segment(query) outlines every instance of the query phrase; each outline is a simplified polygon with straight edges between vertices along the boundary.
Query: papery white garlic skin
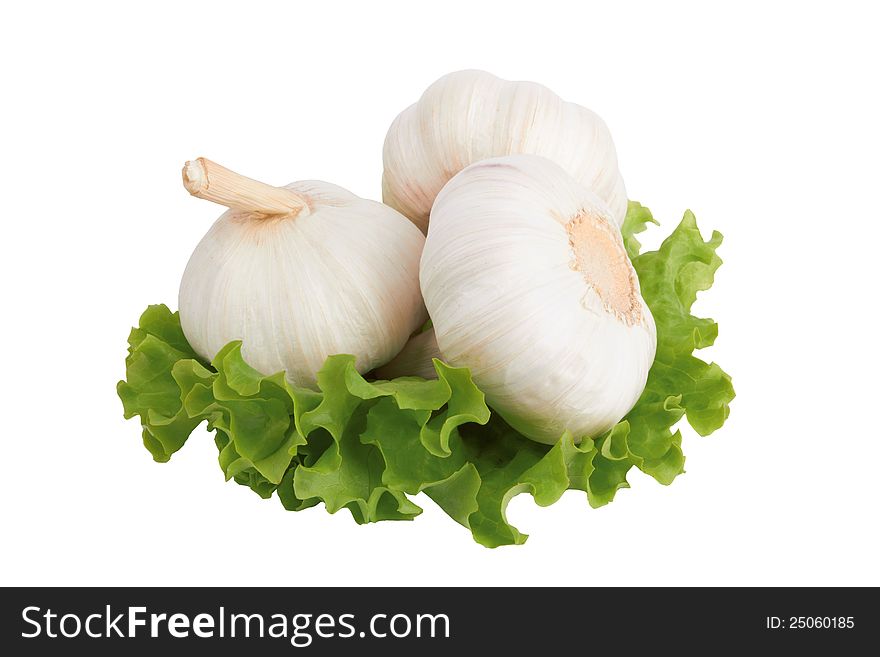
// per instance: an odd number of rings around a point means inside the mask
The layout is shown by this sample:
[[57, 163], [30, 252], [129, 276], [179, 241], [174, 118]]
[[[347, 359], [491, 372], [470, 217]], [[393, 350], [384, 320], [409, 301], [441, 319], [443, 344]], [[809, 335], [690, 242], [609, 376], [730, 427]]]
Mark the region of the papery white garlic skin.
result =
[[439, 378], [433, 363], [434, 358], [442, 361], [443, 357], [439, 350], [433, 328], [430, 328], [411, 337], [404, 347], [391, 361], [376, 369], [374, 373], [377, 378], [388, 380], [405, 376], [414, 376], [426, 379], [434, 379]]
[[241, 339], [243, 359], [264, 375], [284, 370], [289, 381], [302, 386], [315, 386], [316, 374], [329, 354], [355, 354], [357, 370], [363, 373], [391, 359], [426, 318], [418, 284], [418, 268], [424, 237], [405, 217], [381, 203], [362, 199], [336, 185], [317, 181], [304, 181], [273, 189], [289, 190], [308, 203], [299, 213], [272, 215], [232, 208], [220, 217], [197, 246], [182, 277], [179, 296], [180, 321], [186, 338], [198, 354], [209, 361], [228, 342]]
[[607, 126], [595, 113], [579, 105], [564, 101], [549, 89], [536, 83], [506, 81], [484, 71], [467, 70], [448, 74], [431, 85], [417, 102], [397, 116], [387, 134], [384, 147], [383, 201], [408, 217], [424, 231], [434, 199], [446, 182], [464, 167], [483, 159], [511, 154], [536, 154], [554, 161], [579, 182], [596, 193], [609, 208], [617, 225], [622, 225], [627, 209], [626, 190], [618, 168], [616, 151]]
[[656, 351], [656, 329], [651, 313], [641, 297], [637, 276], [626, 254], [618, 229], [602, 201], [550, 160], [530, 155], [516, 155], [485, 160], [463, 170], [445, 186], [434, 204], [420, 271], [421, 287], [442, 355], [450, 365], [468, 367], [491, 407], [521, 433], [540, 442], [554, 444], [567, 429], [576, 438], [595, 437], [615, 424], [632, 408], [643, 390]]

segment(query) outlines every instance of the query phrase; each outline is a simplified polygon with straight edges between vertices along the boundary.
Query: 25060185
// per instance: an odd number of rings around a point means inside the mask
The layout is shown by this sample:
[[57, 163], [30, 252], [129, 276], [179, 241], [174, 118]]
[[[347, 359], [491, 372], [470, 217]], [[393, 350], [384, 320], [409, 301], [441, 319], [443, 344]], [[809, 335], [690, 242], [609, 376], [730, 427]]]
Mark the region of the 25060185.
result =
[[855, 625], [853, 616], [793, 616], [789, 617], [769, 616], [765, 620], [767, 629], [852, 629]]

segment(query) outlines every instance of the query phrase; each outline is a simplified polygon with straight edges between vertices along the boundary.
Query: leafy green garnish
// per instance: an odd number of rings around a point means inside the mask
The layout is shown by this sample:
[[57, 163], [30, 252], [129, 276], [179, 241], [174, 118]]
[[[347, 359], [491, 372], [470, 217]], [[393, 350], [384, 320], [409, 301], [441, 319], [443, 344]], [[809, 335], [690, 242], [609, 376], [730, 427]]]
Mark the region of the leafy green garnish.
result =
[[721, 261], [716, 254], [721, 234], [704, 243], [690, 211], [657, 251], [643, 252], [635, 236], [655, 221], [647, 209], [632, 202], [622, 230], [625, 244], [639, 277], [642, 294], [657, 324], [658, 352], [642, 396], [624, 420], [603, 435], [576, 441], [567, 433], [552, 447], [524, 438], [490, 410], [467, 370], [434, 361], [438, 379], [404, 377], [389, 381], [368, 381], [355, 370], [353, 356], [330, 356], [318, 375], [318, 391], [291, 386], [280, 372], [266, 377], [243, 362], [240, 342], [229, 343], [208, 365], [199, 359], [184, 338], [177, 315], [164, 306], [150, 306], [130, 336], [125, 379], [117, 387], [127, 417], [140, 416], [144, 442], [156, 461], [167, 461], [203, 420], [214, 432], [223, 474], [268, 499], [275, 491], [286, 509], [299, 511], [322, 502], [330, 513], [346, 507], [358, 523], [412, 519], [422, 511], [409, 497], [423, 491], [455, 521], [470, 529], [476, 541], [488, 547], [523, 543], [527, 537], [507, 522], [505, 511], [511, 497], [526, 491], [543, 507], [556, 501], [568, 488], [584, 491], [593, 508], [611, 502], [617, 490], [627, 486], [626, 474], [634, 466], [666, 485], [684, 470], [680, 431], [672, 431], [683, 415], [700, 435], [708, 435], [725, 422], [734, 393], [729, 376], [715, 364], [707, 364], [692, 353], [713, 343], [718, 331], [714, 321], [695, 317], [689, 312], [698, 292], [709, 288]]

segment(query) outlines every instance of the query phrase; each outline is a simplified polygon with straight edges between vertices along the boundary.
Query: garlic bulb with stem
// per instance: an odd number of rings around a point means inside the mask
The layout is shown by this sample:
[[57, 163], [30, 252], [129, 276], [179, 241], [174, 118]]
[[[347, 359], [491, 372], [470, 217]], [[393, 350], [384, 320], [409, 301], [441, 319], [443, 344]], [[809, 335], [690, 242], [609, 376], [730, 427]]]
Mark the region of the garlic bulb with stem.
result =
[[182, 173], [185, 187], [193, 195], [228, 207], [195, 249], [184, 272], [179, 293], [180, 323], [187, 339], [198, 354], [209, 361], [226, 343], [241, 339], [243, 359], [265, 375], [284, 370], [289, 381], [302, 386], [314, 386], [318, 371], [329, 354], [354, 354], [358, 371], [365, 372], [390, 360], [427, 318], [418, 285], [418, 263], [425, 239], [403, 215], [380, 203], [363, 199], [337, 186], [321, 181], [304, 181], [277, 188], [242, 176], [201, 157], [186, 163]]
[[446, 75], [432, 84], [417, 102], [399, 114], [388, 131], [384, 146], [383, 201], [408, 217], [425, 232], [434, 199], [446, 182], [465, 166], [483, 159], [511, 154], [536, 154], [554, 161], [585, 187], [594, 191], [609, 208], [614, 220], [621, 226], [627, 210], [626, 190], [618, 168], [616, 151], [606, 124], [593, 112], [579, 105], [564, 101], [549, 89], [536, 83], [506, 81], [484, 71], [466, 70]]
[[551, 161], [534, 155], [515, 155], [481, 161], [464, 169], [445, 186], [435, 201], [420, 270], [421, 287], [441, 353], [450, 365], [468, 367], [492, 407], [517, 430], [538, 442], [555, 443], [567, 429], [577, 439], [596, 436], [613, 426], [632, 408], [643, 390], [656, 350], [656, 330], [652, 315], [640, 295], [639, 282], [607, 205]]

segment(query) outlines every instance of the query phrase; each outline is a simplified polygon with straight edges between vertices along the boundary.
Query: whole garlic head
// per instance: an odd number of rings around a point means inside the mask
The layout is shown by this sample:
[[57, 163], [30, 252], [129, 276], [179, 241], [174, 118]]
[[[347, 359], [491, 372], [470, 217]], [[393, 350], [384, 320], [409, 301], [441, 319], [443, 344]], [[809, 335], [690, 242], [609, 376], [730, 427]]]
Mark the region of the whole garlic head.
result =
[[284, 187], [274, 187], [246, 178], [203, 158], [186, 164], [183, 173], [185, 187], [194, 195], [226, 205], [230, 209], [219, 218], [197, 246], [185, 270], [179, 291], [179, 312], [184, 335], [198, 354], [209, 361], [228, 342], [241, 339], [243, 359], [265, 375], [284, 370], [291, 383], [314, 387], [317, 372], [329, 355], [342, 353], [355, 355], [358, 372], [365, 372], [391, 359], [426, 318], [418, 282], [418, 265], [425, 237], [403, 215], [380, 203], [363, 199], [335, 185], [317, 181], [296, 182]]
[[490, 405], [516, 429], [536, 441], [554, 444], [566, 429], [577, 439], [596, 436], [614, 425], [633, 407], [644, 388], [656, 349], [656, 328], [651, 313], [641, 297], [638, 279], [624, 248], [619, 231], [604, 203], [552, 161], [529, 154], [483, 160], [464, 169], [445, 186], [435, 201], [420, 270], [421, 287], [441, 353], [449, 364], [468, 367]]
[[398, 115], [387, 133], [384, 148], [383, 201], [406, 215], [425, 232], [434, 199], [446, 182], [463, 168], [482, 159], [511, 154], [536, 154], [554, 161], [580, 183], [597, 194], [610, 210], [613, 219], [621, 226], [627, 209], [626, 189], [618, 169], [616, 152], [608, 128], [599, 116], [584, 107], [563, 100], [549, 89], [536, 83], [504, 81], [487, 72], [468, 70], [448, 74], [431, 85], [417, 102]]

